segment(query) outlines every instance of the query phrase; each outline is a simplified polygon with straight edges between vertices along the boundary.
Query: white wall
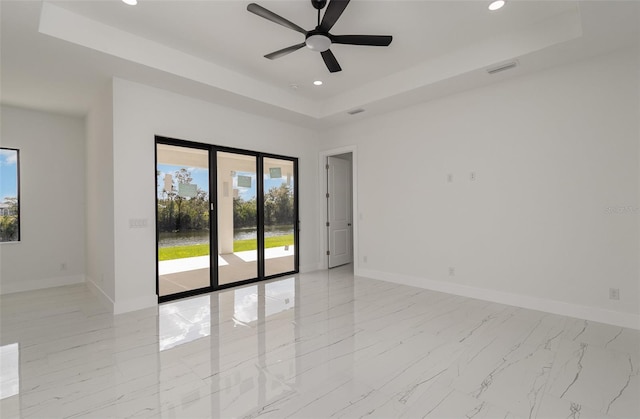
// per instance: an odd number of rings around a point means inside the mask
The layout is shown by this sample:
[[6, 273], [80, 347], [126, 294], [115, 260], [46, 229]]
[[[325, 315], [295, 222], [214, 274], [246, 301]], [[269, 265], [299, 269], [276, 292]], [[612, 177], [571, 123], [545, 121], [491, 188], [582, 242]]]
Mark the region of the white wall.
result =
[[21, 225], [21, 242], [0, 244], [0, 293], [8, 293], [76, 283], [84, 281], [85, 263], [84, 236], [85, 232], [84, 211], [85, 198], [84, 139], [84, 119], [11, 107], [2, 106], [0, 111], [1, 127], [1, 146], [20, 149]]
[[[502, 302], [639, 328], [639, 299], [639, 157], [639, 69], [637, 48], [480, 88], [371, 119], [367, 119], [323, 133], [323, 148], [329, 149], [356, 144], [358, 163], [359, 249], [358, 274]], [[609, 287], [620, 289], [620, 301], [609, 300]], [[606, 209], [620, 207], [636, 207], [622, 213]], [[470, 181], [470, 172], [476, 172], [476, 181]], [[449, 267], [455, 268], [455, 276], [450, 276]]]
[[[299, 177], [301, 236], [301, 270], [317, 270], [319, 262], [317, 214], [317, 134], [311, 130], [241, 112], [217, 105], [120, 79], [114, 79], [113, 93], [114, 125], [113, 135], [115, 263], [115, 313], [156, 305], [155, 228], [155, 189], [154, 136], [158, 135], [206, 143], [285, 155], [299, 158]], [[148, 219], [147, 228], [129, 228], [129, 219]]]
[[87, 256], [86, 261], [86, 269], [87, 281], [93, 291], [109, 305], [113, 305], [115, 298], [114, 219], [114, 209], [113, 202], [114, 196], [113, 129], [113, 112], [112, 87], [110, 83], [101, 94], [95, 100], [87, 117], [86, 131], [87, 143], [85, 159], [87, 183], [86, 194], [87, 198], [86, 211], [87, 226], [86, 237]]

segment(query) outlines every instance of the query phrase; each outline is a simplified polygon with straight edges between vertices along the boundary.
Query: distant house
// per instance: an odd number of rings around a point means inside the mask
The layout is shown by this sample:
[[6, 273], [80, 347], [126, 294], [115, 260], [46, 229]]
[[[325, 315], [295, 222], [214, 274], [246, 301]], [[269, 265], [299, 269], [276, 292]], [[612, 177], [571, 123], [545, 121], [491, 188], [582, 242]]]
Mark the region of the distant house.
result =
[[2, 203], [0, 203], [0, 216], [9, 216], [14, 215], [14, 213], [12, 204], [10, 204], [6, 202]]

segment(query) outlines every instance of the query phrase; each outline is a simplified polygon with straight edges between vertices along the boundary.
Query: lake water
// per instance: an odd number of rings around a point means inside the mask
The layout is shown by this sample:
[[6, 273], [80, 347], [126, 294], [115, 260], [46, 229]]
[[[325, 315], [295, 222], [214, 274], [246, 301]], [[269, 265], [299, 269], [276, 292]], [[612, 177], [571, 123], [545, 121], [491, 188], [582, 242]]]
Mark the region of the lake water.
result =
[[[159, 247], [168, 247], [188, 245], [203, 244], [209, 242], [209, 231], [197, 231], [195, 232], [181, 232], [177, 233], [167, 232], [160, 233]], [[293, 234], [293, 228], [290, 226], [276, 226], [265, 228], [265, 237], [269, 237]], [[257, 229], [253, 228], [238, 229], [234, 230], [234, 240], [244, 240], [257, 238]]]

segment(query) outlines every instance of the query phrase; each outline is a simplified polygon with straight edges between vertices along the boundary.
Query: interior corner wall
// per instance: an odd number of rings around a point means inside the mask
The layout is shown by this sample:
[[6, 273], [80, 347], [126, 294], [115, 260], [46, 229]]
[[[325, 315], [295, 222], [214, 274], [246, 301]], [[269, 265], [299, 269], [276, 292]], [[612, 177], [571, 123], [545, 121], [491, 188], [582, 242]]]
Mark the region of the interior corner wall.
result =
[[[457, 294], [630, 327], [639, 328], [639, 140], [639, 80], [638, 49], [626, 49], [615, 53], [512, 79], [329, 130], [322, 141], [327, 150], [351, 144], [358, 147], [359, 274]], [[619, 301], [609, 299], [609, 288], [620, 289]]]
[[84, 232], [85, 173], [84, 166], [85, 135], [83, 118], [67, 116], [7, 106], [2, 106], [0, 112], [1, 125], [0, 146], [19, 149], [20, 179], [20, 220], [21, 242], [0, 243], [0, 293], [10, 293], [84, 282], [85, 265]]
[[115, 295], [114, 219], [114, 192], [113, 127], [113, 101], [112, 84], [108, 83], [104, 90], [94, 101], [87, 116], [86, 129], [87, 144], [85, 157], [87, 185], [86, 192], [86, 218], [87, 222], [86, 239], [87, 256], [86, 261], [86, 274], [89, 287], [107, 305], [113, 308]]
[[[119, 79], [114, 79], [113, 91], [114, 127], [113, 137], [115, 262], [115, 312], [125, 312], [157, 304], [156, 287], [155, 184], [155, 135], [295, 157], [299, 157], [299, 194], [301, 227], [300, 238], [300, 267], [302, 271], [318, 269], [320, 262], [318, 252], [319, 235], [316, 220], [317, 202], [317, 132], [270, 119], [245, 113], [222, 106], [183, 96], [174, 93]], [[146, 228], [130, 228], [129, 219], [147, 220]]]

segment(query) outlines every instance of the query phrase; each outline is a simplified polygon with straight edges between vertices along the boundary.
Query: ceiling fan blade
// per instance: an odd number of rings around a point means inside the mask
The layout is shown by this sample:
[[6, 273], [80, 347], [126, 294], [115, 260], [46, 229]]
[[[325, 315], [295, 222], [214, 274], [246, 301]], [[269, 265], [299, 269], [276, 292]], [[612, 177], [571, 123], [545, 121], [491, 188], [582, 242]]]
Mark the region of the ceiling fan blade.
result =
[[342, 70], [336, 58], [330, 50], [325, 50], [327, 51], [321, 52], [321, 54], [323, 59], [327, 67], [331, 73], [338, 72]]
[[388, 46], [392, 40], [392, 36], [376, 35], [340, 35], [336, 36], [331, 36], [331, 42], [337, 44], [361, 45], [370, 46]]
[[272, 60], [275, 59], [279, 58], [297, 50], [305, 46], [305, 42], [300, 44], [295, 45], [276, 51], [271, 53], [264, 56], [264, 57]]
[[252, 3], [247, 6], [247, 10], [252, 13], [278, 24], [306, 35], [307, 31], [297, 25], [282, 17], [254, 3]]
[[324, 15], [321, 23], [319, 27], [320, 31], [329, 32], [335, 24], [349, 3], [350, 0], [331, 0], [328, 5]]

